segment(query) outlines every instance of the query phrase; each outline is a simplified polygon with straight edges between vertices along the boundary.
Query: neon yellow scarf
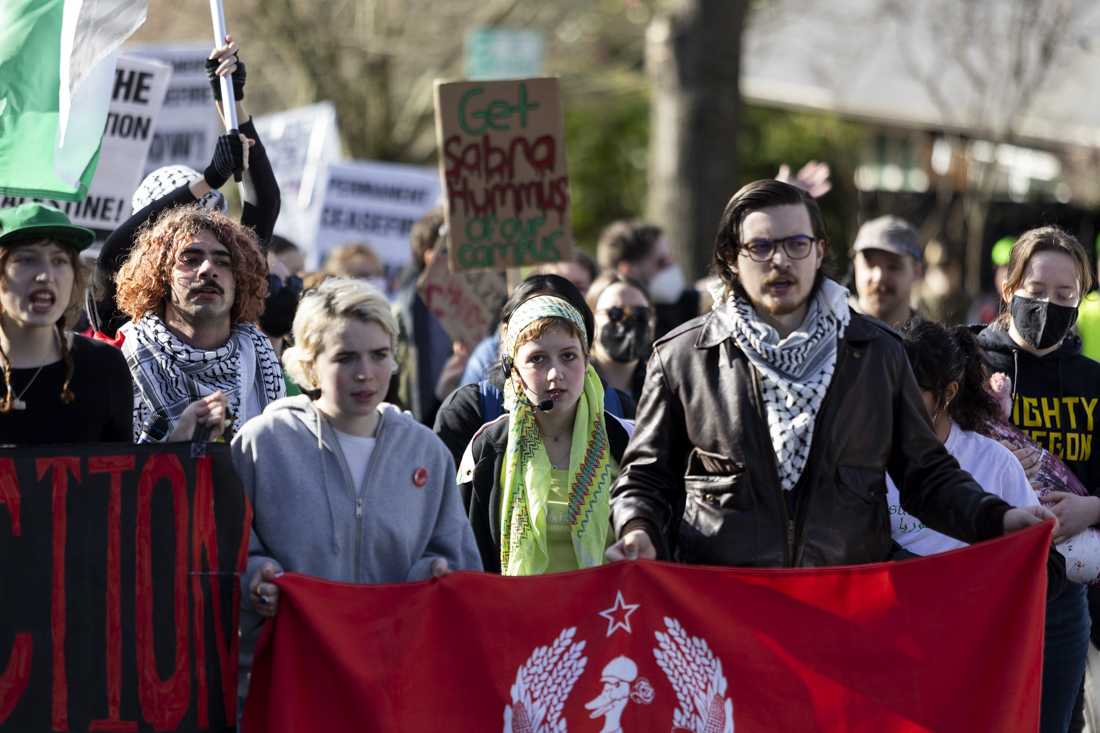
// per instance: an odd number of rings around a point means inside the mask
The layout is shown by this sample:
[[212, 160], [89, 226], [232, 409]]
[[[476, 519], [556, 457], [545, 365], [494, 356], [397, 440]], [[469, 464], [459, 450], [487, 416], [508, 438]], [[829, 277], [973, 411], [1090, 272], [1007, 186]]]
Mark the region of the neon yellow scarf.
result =
[[[532, 405], [525, 399], [515, 399], [510, 418], [507, 445], [502, 468], [501, 525], [501, 570], [503, 575], [529, 575], [543, 573], [549, 565], [547, 507], [551, 484], [551, 464], [536, 421]], [[584, 568], [602, 564], [609, 528], [609, 491], [616, 472], [611, 456], [603, 409], [604, 388], [593, 367], [589, 365], [586, 372], [583, 392], [578, 402], [573, 428], [569, 467], [569, 514], [573, 547], [579, 567]]]

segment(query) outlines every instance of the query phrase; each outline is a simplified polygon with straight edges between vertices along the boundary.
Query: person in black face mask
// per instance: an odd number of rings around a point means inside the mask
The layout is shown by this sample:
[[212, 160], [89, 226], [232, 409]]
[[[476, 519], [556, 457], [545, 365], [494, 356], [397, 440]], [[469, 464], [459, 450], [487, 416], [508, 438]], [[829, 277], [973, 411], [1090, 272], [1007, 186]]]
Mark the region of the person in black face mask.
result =
[[636, 401], [640, 395], [645, 375], [645, 363], [652, 350], [656, 320], [654, 308], [644, 286], [632, 279], [611, 271], [596, 279], [587, 293], [586, 299], [595, 316], [596, 337], [592, 352], [592, 364], [607, 384], [628, 394]]
[[[1091, 267], [1085, 250], [1075, 238], [1058, 228], [1047, 226], [1024, 232], [1013, 245], [1007, 277], [1000, 290], [1005, 309], [996, 321], [980, 332], [978, 340], [992, 366], [1012, 379], [1012, 422], [1038, 445], [1059, 457], [1093, 495], [1085, 497], [1055, 492], [1045, 497], [1059, 521], [1059, 535], [1071, 536], [1100, 521], [1100, 364], [1082, 355], [1080, 338], [1072, 331], [1081, 298], [1091, 285]], [[1084, 673], [1091, 616], [1094, 644], [1100, 636], [1100, 596], [1093, 590], [1087, 604], [1085, 587], [1069, 582], [1067, 589], [1047, 604], [1040, 731], [1071, 731], [1070, 722]], [[1037, 462], [1037, 456], [1016, 453], [1029, 472]]]

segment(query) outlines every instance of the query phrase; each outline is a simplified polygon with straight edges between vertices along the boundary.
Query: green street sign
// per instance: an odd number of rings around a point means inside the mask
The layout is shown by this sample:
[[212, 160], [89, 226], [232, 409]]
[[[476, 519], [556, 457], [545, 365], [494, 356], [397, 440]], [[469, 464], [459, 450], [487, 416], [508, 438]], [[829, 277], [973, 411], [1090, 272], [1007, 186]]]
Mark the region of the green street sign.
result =
[[490, 27], [475, 28], [467, 34], [465, 45], [465, 76], [469, 79], [502, 79], [540, 76], [543, 72], [543, 56], [544, 40], [540, 31]]

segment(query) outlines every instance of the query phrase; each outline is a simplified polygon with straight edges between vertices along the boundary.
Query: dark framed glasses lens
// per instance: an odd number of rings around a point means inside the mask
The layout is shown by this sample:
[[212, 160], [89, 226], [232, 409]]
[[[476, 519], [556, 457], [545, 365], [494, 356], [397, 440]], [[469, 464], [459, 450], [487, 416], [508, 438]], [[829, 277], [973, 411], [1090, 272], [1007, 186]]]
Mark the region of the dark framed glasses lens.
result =
[[814, 241], [812, 238], [800, 235], [782, 240], [787, 255], [793, 259], [802, 259], [808, 256]]
[[774, 255], [776, 242], [769, 240], [754, 240], [745, 244], [743, 248], [747, 255], [752, 259], [759, 262], [764, 262], [770, 259]]

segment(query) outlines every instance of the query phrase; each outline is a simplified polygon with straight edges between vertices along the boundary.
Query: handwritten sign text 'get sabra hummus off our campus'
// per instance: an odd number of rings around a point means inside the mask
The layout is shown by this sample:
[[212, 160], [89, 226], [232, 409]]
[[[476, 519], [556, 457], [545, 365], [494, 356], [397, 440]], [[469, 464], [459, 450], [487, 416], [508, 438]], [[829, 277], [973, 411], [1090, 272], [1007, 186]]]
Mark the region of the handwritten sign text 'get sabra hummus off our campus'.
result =
[[552, 77], [514, 80], [435, 83], [435, 100], [441, 175], [445, 190], [446, 211], [451, 242], [450, 261], [452, 270], [508, 268], [571, 258], [573, 241], [570, 223], [569, 191], [558, 80]]

